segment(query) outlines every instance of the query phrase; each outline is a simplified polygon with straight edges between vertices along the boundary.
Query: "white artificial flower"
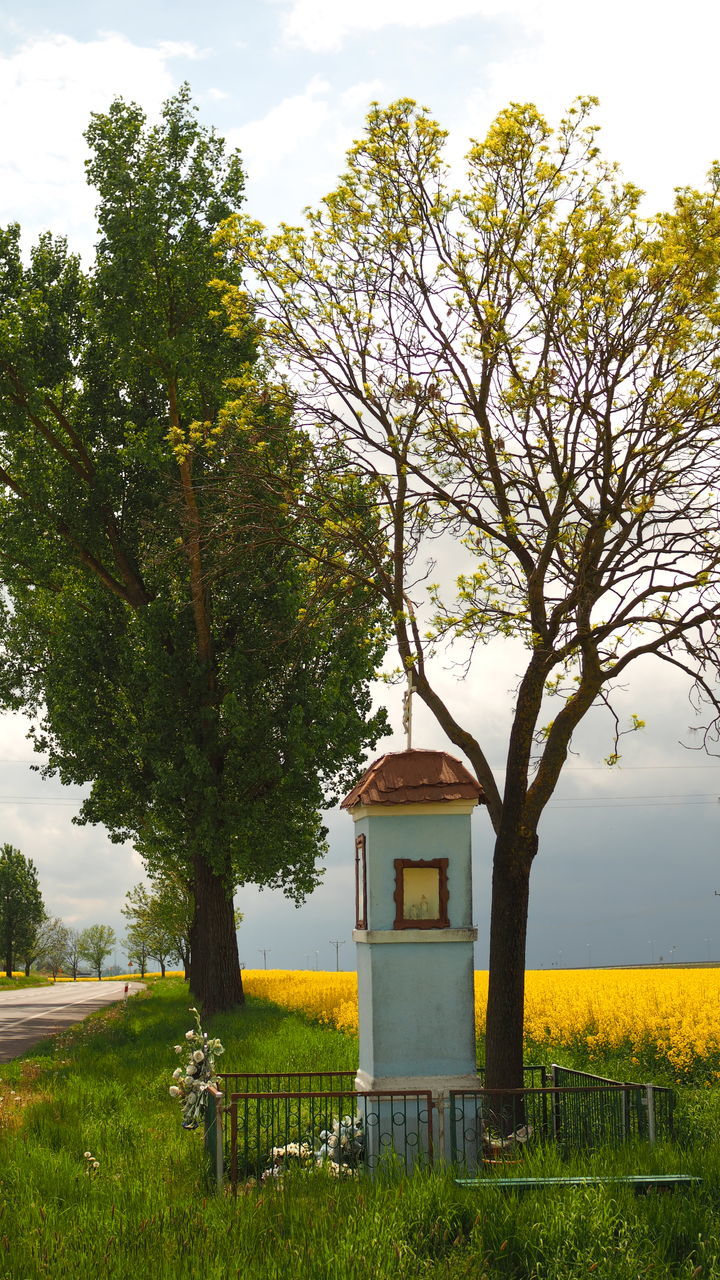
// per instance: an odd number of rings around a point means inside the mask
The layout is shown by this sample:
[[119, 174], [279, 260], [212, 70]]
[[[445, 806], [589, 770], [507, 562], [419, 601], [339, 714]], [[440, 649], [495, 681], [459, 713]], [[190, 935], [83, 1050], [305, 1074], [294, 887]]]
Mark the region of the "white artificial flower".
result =
[[178, 1079], [182, 1076], [183, 1073], [181, 1068], [176, 1068], [174, 1072], [173, 1073], [173, 1078]]
[[[169, 1089], [169, 1093], [171, 1097], [176, 1097], [180, 1096], [181, 1091], [179, 1087], [175, 1086], [171, 1086]], [[87, 1156], [90, 1153], [86, 1153]]]
[[174, 1051], [178, 1054], [182, 1052], [183, 1048], [183, 1046], [176, 1044], [174, 1047]]
[[87, 1152], [84, 1152], [84, 1158], [88, 1159], [92, 1159], [92, 1155], [89, 1151], [85, 1151]]
[[199, 1063], [203, 1062], [205, 1058], [205, 1054], [201, 1050], [197, 1050], [192, 1054], [194, 1062]]
[[193, 1076], [197, 1074], [197, 1066], [192, 1062], [187, 1065], [186, 1071], [187, 1076]]
[[185, 1033], [185, 1039], [188, 1041], [193, 1041], [196, 1036], [196, 1032], [191, 1030]]

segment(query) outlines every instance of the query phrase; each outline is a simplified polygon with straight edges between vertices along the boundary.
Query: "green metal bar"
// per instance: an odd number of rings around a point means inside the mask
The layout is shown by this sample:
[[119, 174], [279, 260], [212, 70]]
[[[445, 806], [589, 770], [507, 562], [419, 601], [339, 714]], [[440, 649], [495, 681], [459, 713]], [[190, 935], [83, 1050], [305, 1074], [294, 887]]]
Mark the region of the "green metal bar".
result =
[[222, 1094], [210, 1087], [207, 1092], [207, 1099], [204, 1117], [204, 1144], [209, 1178], [214, 1185], [216, 1191], [221, 1191], [223, 1184], [224, 1162], [223, 1123]]
[[671, 1174], [661, 1175], [649, 1174], [647, 1175], [607, 1175], [531, 1177], [500, 1177], [492, 1175], [473, 1179], [454, 1179], [455, 1183], [462, 1187], [475, 1189], [487, 1187], [516, 1190], [526, 1190], [561, 1187], [626, 1184], [639, 1189], [648, 1189], [655, 1186], [668, 1188], [697, 1185], [703, 1181], [702, 1177], [685, 1174]]

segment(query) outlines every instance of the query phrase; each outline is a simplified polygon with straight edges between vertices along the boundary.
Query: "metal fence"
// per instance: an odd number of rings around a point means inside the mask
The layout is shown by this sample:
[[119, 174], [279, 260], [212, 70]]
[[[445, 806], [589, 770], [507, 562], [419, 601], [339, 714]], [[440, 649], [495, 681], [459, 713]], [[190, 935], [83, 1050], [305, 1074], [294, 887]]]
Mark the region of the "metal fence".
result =
[[[627, 1094], [627, 1101], [622, 1119], [625, 1137], [638, 1137], [653, 1143], [659, 1139], [672, 1138], [674, 1131], [674, 1116], [675, 1094], [671, 1088], [646, 1083], [622, 1082]], [[620, 1083], [600, 1076], [552, 1064], [550, 1068], [550, 1081], [555, 1088], [572, 1086], [583, 1088], [590, 1086], [611, 1086]]]
[[518, 1162], [523, 1159], [527, 1145], [550, 1141], [565, 1152], [620, 1145], [632, 1139], [655, 1141], [672, 1135], [673, 1095], [671, 1090], [651, 1085], [617, 1082], [552, 1066], [548, 1072], [552, 1085], [512, 1090], [451, 1091], [449, 1122], [451, 1161], [466, 1169]]
[[[242, 1182], [281, 1178], [312, 1170], [323, 1170], [333, 1177], [348, 1177], [386, 1165], [408, 1172], [419, 1165], [433, 1163], [433, 1106], [431, 1092], [419, 1090], [355, 1092], [355, 1073], [319, 1073], [297, 1073], [269, 1076], [220, 1077], [225, 1090], [222, 1106], [224, 1137], [224, 1171], [234, 1189]], [[335, 1088], [321, 1087], [330, 1079]], [[288, 1090], [282, 1086], [292, 1082], [296, 1087]], [[234, 1087], [239, 1078], [243, 1088]]]
[[237, 1094], [318, 1091], [354, 1091], [356, 1074], [356, 1070], [334, 1071], [289, 1071], [273, 1073], [262, 1072], [248, 1073], [222, 1073], [218, 1077], [226, 1094]]
[[420, 1164], [432, 1164], [435, 1154], [470, 1172], [522, 1160], [529, 1146], [550, 1141], [565, 1152], [620, 1144], [636, 1137], [651, 1142], [672, 1135], [673, 1090], [647, 1084], [619, 1082], [554, 1065], [525, 1067], [523, 1089], [450, 1091], [443, 1102], [426, 1090], [356, 1092], [354, 1071], [223, 1074], [206, 1120], [206, 1144], [215, 1182], [227, 1178], [233, 1186], [321, 1168], [334, 1177], [349, 1177], [387, 1165], [409, 1172]]

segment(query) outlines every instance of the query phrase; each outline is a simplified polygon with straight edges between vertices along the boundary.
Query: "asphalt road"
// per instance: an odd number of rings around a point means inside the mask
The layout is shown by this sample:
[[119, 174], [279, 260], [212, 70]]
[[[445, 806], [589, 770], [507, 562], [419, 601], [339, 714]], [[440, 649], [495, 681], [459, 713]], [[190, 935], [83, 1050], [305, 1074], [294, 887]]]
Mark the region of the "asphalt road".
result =
[[[25, 1052], [40, 1040], [53, 1035], [96, 1010], [124, 998], [125, 980], [117, 981], [98, 981], [66, 982], [55, 984], [51, 987], [26, 988], [0, 991], [0, 1063], [9, 1061]], [[131, 994], [143, 989], [141, 983], [131, 981], [128, 985]]]

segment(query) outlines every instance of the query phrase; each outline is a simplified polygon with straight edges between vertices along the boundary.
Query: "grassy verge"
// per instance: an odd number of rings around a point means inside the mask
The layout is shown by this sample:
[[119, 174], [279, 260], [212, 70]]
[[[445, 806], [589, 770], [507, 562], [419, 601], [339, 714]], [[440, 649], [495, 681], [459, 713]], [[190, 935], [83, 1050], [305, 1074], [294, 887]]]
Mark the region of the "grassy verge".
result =
[[[698, 1192], [635, 1197], [630, 1190], [595, 1188], [511, 1195], [492, 1188], [464, 1191], [442, 1172], [392, 1180], [337, 1183], [313, 1176], [242, 1193], [235, 1199], [208, 1195], [202, 1176], [201, 1136], [181, 1131], [178, 1110], [166, 1092], [177, 1060], [171, 1048], [190, 1025], [187, 990], [179, 979], [155, 983], [148, 992], [97, 1016], [0, 1070], [0, 1280], [83, 1279], [98, 1273], [106, 1280], [152, 1275], [153, 1280], [181, 1280], [201, 1274], [204, 1280], [368, 1280], [404, 1280], [506, 1277], [516, 1280], [573, 1280], [594, 1273], [606, 1280], [636, 1280], [640, 1277], [710, 1277], [720, 1275], [720, 1161], [713, 1135], [720, 1120], [717, 1089], [702, 1091], [703, 1115], [687, 1125], [683, 1143], [675, 1148], [597, 1154], [594, 1168], [624, 1172], [639, 1168], [700, 1173], [706, 1179]], [[229, 1048], [221, 1066], [228, 1070], [268, 1070], [354, 1067], [358, 1050], [350, 1037], [312, 1025], [299, 1015], [253, 1001], [242, 1015], [215, 1019], [211, 1029]], [[556, 1153], [547, 1150], [534, 1157], [538, 1171], [558, 1172]]]
[[0, 976], [0, 990], [14, 990], [22, 988], [52, 985], [52, 980], [36, 974], [32, 974], [27, 977], [23, 974], [19, 974], [9, 978], [5, 976]]

